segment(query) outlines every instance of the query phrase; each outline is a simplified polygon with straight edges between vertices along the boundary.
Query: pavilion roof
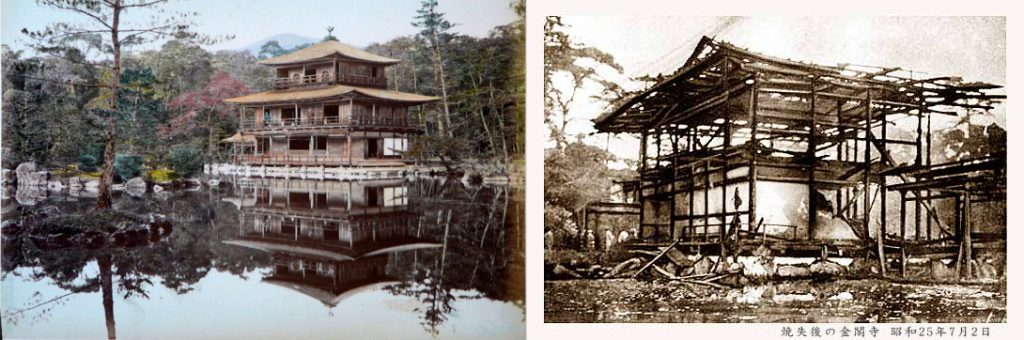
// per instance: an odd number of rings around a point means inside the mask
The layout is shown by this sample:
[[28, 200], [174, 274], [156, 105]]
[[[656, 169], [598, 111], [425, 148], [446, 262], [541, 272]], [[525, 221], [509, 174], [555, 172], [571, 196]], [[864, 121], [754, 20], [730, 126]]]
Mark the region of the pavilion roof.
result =
[[436, 101], [439, 97], [428, 96], [377, 88], [362, 87], [347, 85], [329, 85], [331, 86], [294, 89], [273, 90], [234, 98], [226, 99], [225, 102], [235, 104], [268, 104], [298, 102], [336, 98], [353, 95], [362, 95], [374, 98], [409, 104], [421, 104]]
[[395, 64], [400, 62], [400, 60], [385, 57], [364, 51], [348, 44], [333, 40], [327, 40], [312, 45], [294, 52], [276, 57], [265, 59], [259, 62], [265, 65], [273, 66], [299, 63], [326, 58], [336, 55], [347, 58], [362, 61], [383, 64]]

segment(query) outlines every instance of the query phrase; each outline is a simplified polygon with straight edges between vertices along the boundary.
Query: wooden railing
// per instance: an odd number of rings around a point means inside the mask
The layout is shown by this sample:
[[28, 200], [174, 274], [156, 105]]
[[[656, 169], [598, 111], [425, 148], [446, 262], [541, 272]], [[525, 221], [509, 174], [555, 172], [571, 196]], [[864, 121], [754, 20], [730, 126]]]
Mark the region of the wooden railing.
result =
[[396, 118], [366, 117], [359, 116], [351, 118], [331, 117], [293, 118], [276, 120], [264, 121], [262, 125], [257, 124], [255, 120], [246, 120], [242, 122], [242, 129], [260, 130], [298, 128], [323, 128], [346, 127], [367, 127], [390, 128], [418, 128], [422, 126], [421, 122], [417, 119], [405, 118]]
[[302, 166], [300, 165], [313, 166], [334, 166], [351, 165], [347, 157], [328, 156], [318, 155], [295, 155], [273, 154], [240, 154], [235, 156], [236, 162], [242, 164], [270, 164], [291, 165]]
[[235, 154], [234, 159], [237, 164], [256, 164], [279, 165], [302, 166], [349, 166], [354, 164], [363, 165], [393, 165], [397, 162], [402, 162], [403, 158], [399, 157], [389, 158], [377, 158], [367, 159], [357, 158], [350, 161], [348, 157], [340, 156], [314, 155], [267, 154]]
[[284, 78], [272, 78], [272, 86], [277, 89], [286, 88], [303, 85], [329, 84], [336, 83], [341, 83], [361, 85], [367, 85], [377, 87], [385, 87], [385, 77], [376, 77], [347, 74], [343, 74], [337, 75], [331, 74], [326, 76], [318, 75], [306, 75], [298, 77]]

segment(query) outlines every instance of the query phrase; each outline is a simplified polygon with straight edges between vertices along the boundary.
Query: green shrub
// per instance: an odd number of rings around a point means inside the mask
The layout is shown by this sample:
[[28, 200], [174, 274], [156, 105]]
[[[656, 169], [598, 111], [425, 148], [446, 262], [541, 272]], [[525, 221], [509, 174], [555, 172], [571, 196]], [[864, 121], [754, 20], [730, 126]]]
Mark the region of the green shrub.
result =
[[82, 171], [88, 172], [92, 172], [97, 170], [97, 158], [90, 154], [83, 154], [78, 157], [78, 162], [79, 164], [78, 169]]
[[189, 147], [179, 147], [173, 147], [168, 156], [172, 168], [176, 174], [182, 177], [187, 177], [191, 176], [202, 169], [204, 163], [203, 160], [203, 154], [201, 150]]
[[128, 155], [120, 154], [115, 156], [114, 169], [114, 173], [121, 181], [125, 181], [131, 178], [138, 176], [142, 173], [143, 163], [142, 157], [137, 155]]

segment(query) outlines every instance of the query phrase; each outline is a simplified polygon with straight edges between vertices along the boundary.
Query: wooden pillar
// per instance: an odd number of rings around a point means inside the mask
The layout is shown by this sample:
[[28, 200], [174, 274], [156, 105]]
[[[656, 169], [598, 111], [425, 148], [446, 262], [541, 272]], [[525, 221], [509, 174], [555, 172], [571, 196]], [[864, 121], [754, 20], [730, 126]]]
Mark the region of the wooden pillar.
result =
[[352, 153], [353, 149], [352, 140], [352, 131], [348, 131], [346, 135], [347, 139], [347, 145], [348, 161], [348, 165], [351, 166], [352, 164]]
[[[925, 109], [923, 105], [921, 105], [918, 110], [917, 119], [916, 141], [915, 145], [917, 154], [915, 160], [915, 165], [920, 167], [924, 165], [923, 144], [923, 120]], [[915, 193], [916, 200], [915, 201], [915, 226], [914, 241], [920, 241], [921, 225], [922, 224], [920, 211], [922, 208], [922, 190], [916, 190]]]
[[972, 224], [971, 217], [972, 219], [972, 202], [971, 193], [969, 192], [964, 193], [963, 206], [964, 204], [963, 212], [963, 238], [964, 260], [965, 274], [968, 279], [973, 278], [973, 263]]
[[963, 248], [964, 248], [963, 239], [963, 212], [961, 194], [957, 194], [954, 198], [954, 222], [953, 231], [955, 234], [955, 239], [959, 244], [959, 250], [956, 259], [956, 266], [955, 266], [957, 278], [961, 278], [962, 274]]
[[[879, 229], [877, 238], [882, 241], [879, 250], [880, 257], [884, 259], [884, 240], [887, 233], [887, 182], [887, 176], [882, 175], [880, 179], [879, 187], [881, 199]], [[886, 159], [886, 155], [888, 155], [887, 142], [887, 130], [888, 120], [884, 110], [883, 113], [881, 123], [881, 139], [880, 143], [881, 147], [879, 151], [881, 155], [880, 159]], [[901, 252], [901, 256], [905, 257], [905, 252]]]
[[645, 209], [643, 188], [644, 184], [644, 172], [646, 169], [647, 138], [648, 139], [647, 130], [641, 133], [639, 162], [638, 181], [638, 194], [640, 211], [639, 218], [638, 238], [642, 238], [643, 236], [645, 217]]
[[[900, 243], [902, 244], [906, 239], [906, 196], [907, 192], [901, 190], [900, 193]], [[906, 270], [905, 259], [901, 250], [901, 266], [900, 271], [901, 277], [906, 277]], [[902, 245], [900, 249], [903, 249]]]
[[727, 219], [728, 195], [727, 184], [728, 161], [727, 151], [731, 142], [731, 133], [730, 120], [726, 116], [721, 126], [724, 134], [723, 149], [720, 154], [721, 160], [721, 177], [719, 185], [721, 188], [722, 197], [721, 208], [720, 241], [720, 254], [723, 258], [718, 261], [723, 261], [724, 257], [728, 255], [726, 250], [727, 240]]
[[[660, 170], [661, 142], [662, 132], [659, 127], [655, 132], [654, 140], [655, 144], [655, 151], [654, 162], [652, 169], [658, 170], [658, 176], [652, 180], [653, 187], [652, 188], [652, 195], [658, 196], [659, 190], [663, 184], [660, 177]], [[655, 239], [659, 238], [660, 234], [657, 215], [658, 217], [660, 214], [661, 206], [660, 201], [656, 208], [652, 202], [652, 212], [656, 215], [654, 222], [655, 222], [652, 226], [652, 235]]]
[[[836, 108], [837, 122], [839, 123], [838, 134], [842, 139], [836, 143], [837, 160], [840, 162], [844, 162], [845, 136], [845, 127], [841, 125], [843, 124], [842, 99], [836, 99]], [[845, 205], [843, 198], [843, 193], [846, 189], [844, 186], [835, 190], [837, 206], [841, 207]]]
[[695, 233], [694, 218], [694, 201], [695, 179], [695, 169], [692, 163], [689, 167], [689, 174], [688, 172], [689, 180], [688, 203], [688, 224], [689, 230], [688, 234], [690, 239], [695, 239], [696, 231]]
[[[860, 143], [857, 139], [859, 132], [857, 128], [853, 128], [853, 136], [854, 134], [853, 143], [854, 145], [853, 156], [851, 160], [854, 164], [855, 163], [859, 162], [860, 153], [859, 148]], [[858, 189], [854, 186], [853, 192], [849, 195], [853, 201], [851, 216], [855, 217], [859, 214], [860, 205], [855, 200]]]
[[[870, 231], [870, 200], [871, 156], [870, 138], [873, 109], [872, 100], [872, 91], [868, 89], [866, 95], [866, 103], [864, 133], [865, 146], [864, 151], [863, 202], [864, 211], [863, 220], [863, 224], [865, 232]], [[884, 234], [876, 238], [876, 243], [881, 272], [884, 277], [885, 273]]]
[[671, 239], [675, 241], [679, 235], [676, 231], [675, 220], [676, 222], [676, 198], [678, 194], [676, 184], [678, 177], [677, 167], [678, 149], [678, 137], [676, 134], [677, 128], [671, 126], [670, 131], [670, 138], [672, 145], [671, 165], [672, 167], [671, 175], [672, 177], [670, 185], [670, 194], [671, 196], [669, 212], [670, 234]]
[[813, 78], [810, 85], [811, 86], [810, 97], [810, 116], [811, 120], [808, 141], [805, 156], [807, 159], [807, 175], [808, 179], [807, 183], [808, 193], [808, 232], [807, 239], [812, 240], [817, 221], [817, 211], [815, 173], [817, 164], [816, 159], [816, 153], [817, 143], [816, 136], [817, 132], [816, 109], [816, 82]]
[[654, 136], [655, 146], [655, 155], [654, 159], [655, 163], [653, 168], [657, 169], [660, 168], [660, 164], [661, 148], [661, 144], [662, 132], [659, 128]]
[[705, 242], [709, 242], [709, 238], [710, 216], [709, 207], [710, 183], [710, 160], [705, 160], [704, 165], [703, 173], [704, 183], [703, 187], [704, 199], [704, 208], [703, 212], [704, 218], [704, 238]]
[[[932, 127], [931, 123], [932, 121], [932, 115], [929, 111], [927, 115], [927, 126], [925, 142], [926, 142], [925, 151], [925, 164], [930, 167], [932, 164], [931, 150], [932, 134], [931, 135]], [[926, 232], [925, 237], [928, 241], [932, 239], [932, 220], [930, 211], [927, 211], [924, 217], [926, 221]], [[928, 197], [932, 197], [932, 193], [929, 189], [927, 192]], [[930, 199], [927, 202], [928, 205], [932, 204]]]
[[758, 94], [759, 85], [758, 82], [759, 74], [755, 74], [754, 81], [750, 87], [750, 101], [748, 109], [748, 119], [750, 126], [751, 133], [750, 142], [750, 150], [748, 170], [748, 231], [752, 231], [756, 227], [757, 219], [757, 158], [759, 150], [759, 141], [757, 140], [758, 124], [757, 116]]
[[915, 201], [915, 227], [914, 240], [919, 242], [921, 237], [922, 221], [921, 217], [922, 203], [923, 191], [917, 190], [915, 193], [916, 200]]

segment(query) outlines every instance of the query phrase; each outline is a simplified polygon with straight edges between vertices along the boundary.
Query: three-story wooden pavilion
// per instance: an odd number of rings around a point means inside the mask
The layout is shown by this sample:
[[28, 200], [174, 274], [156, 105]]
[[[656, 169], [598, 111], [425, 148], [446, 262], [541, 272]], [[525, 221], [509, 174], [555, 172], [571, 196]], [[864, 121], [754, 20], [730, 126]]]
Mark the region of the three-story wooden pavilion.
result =
[[387, 89], [386, 68], [401, 61], [376, 55], [335, 40], [326, 40], [295, 52], [261, 61], [261, 63], [275, 68], [275, 76], [272, 82], [273, 90], [226, 100], [226, 102], [239, 105], [242, 110], [240, 134], [229, 140], [243, 145], [235, 148], [234, 162], [238, 165], [272, 167], [389, 167], [405, 166], [403, 154], [408, 148], [410, 135], [424, 133], [423, 122], [410, 117], [409, 108], [434, 101], [438, 98]]

